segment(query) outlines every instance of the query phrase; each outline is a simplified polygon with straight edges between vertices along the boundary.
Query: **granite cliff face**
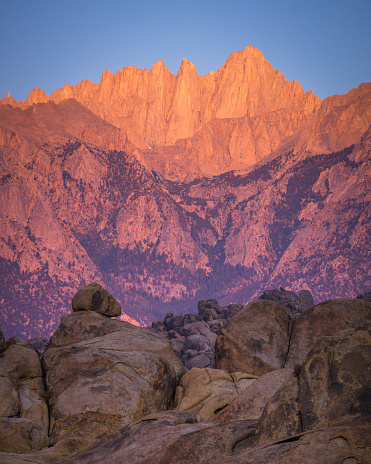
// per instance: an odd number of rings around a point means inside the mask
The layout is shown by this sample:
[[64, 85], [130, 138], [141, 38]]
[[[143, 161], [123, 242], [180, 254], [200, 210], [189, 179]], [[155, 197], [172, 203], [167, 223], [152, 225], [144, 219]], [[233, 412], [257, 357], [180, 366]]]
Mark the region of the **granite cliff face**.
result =
[[176, 77], [159, 61], [149, 72], [131, 67], [116, 73], [103, 72], [100, 85], [85, 81], [74, 87], [66, 86], [49, 96], [36, 87], [25, 103], [17, 102], [9, 95], [0, 103], [1, 209], [0, 265], [3, 284], [0, 296], [0, 312], [6, 335], [47, 336], [54, 330], [77, 289], [91, 281], [99, 282], [116, 295], [123, 309], [122, 317], [145, 325], [169, 313], [195, 309], [199, 299], [217, 298], [221, 305], [244, 303], [269, 288], [282, 286], [297, 291], [308, 288], [317, 300], [345, 295], [354, 296], [369, 289], [370, 197], [370, 159], [371, 85], [365, 84], [343, 96], [330, 97], [322, 102], [311, 93], [305, 93], [299, 83], [289, 82], [267, 62], [258, 50], [248, 46], [244, 51], [233, 54], [220, 70], [200, 77], [192, 63], [184, 60]]
[[146, 159], [152, 168], [175, 180], [206, 175], [214, 175], [234, 169], [245, 169], [276, 150], [294, 150], [302, 153], [308, 150], [318, 154], [340, 150], [357, 142], [370, 125], [370, 84], [365, 84], [343, 96], [330, 97], [322, 101], [311, 92], [304, 92], [299, 82], [288, 82], [279, 71], [274, 69], [259, 50], [251, 46], [232, 54], [221, 68], [204, 76], [199, 76], [194, 65], [184, 59], [176, 76], [171, 74], [161, 60], [148, 71], [130, 66], [112, 75], [108, 70], [102, 73], [100, 84], [83, 81], [75, 86], [66, 85], [49, 96], [36, 86], [25, 102], [17, 102], [9, 95], [0, 102], [23, 108], [49, 101], [58, 103], [73, 97], [94, 113], [115, 126], [123, 129], [132, 143], [144, 151]]

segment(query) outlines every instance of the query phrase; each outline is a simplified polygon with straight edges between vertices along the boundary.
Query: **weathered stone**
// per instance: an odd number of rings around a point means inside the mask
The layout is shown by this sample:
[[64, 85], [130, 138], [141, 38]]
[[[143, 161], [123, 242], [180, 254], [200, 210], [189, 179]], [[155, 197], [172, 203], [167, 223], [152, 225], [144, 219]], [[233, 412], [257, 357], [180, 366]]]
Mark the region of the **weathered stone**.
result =
[[166, 317], [164, 322], [167, 329], [168, 330], [178, 330], [178, 328], [184, 325], [189, 323], [196, 322], [196, 316], [193, 314], [187, 314], [181, 313], [181, 314], [169, 317]]
[[317, 347], [310, 352], [307, 357], [300, 374], [300, 384], [299, 399], [301, 407], [303, 427], [305, 431], [315, 428], [323, 428], [352, 423], [353, 424], [371, 423], [371, 330], [359, 330], [345, 338], [336, 337], [331, 339], [326, 337], [317, 343]]
[[191, 369], [194, 368], [201, 368], [208, 367], [212, 368], [213, 366], [213, 360], [211, 355], [210, 357], [210, 352], [202, 352], [192, 357], [191, 357], [187, 363], [187, 367], [188, 365]]
[[218, 319], [218, 315], [222, 314], [222, 307], [218, 304], [217, 300], [211, 299], [209, 300], [202, 300], [198, 302], [198, 314], [200, 318], [200, 320], [208, 321]]
[[[322, 464], [326, 463], [331, 464], [368, 464], [370, 460], [371, 450], [371, 431], [369, 425], [355, 427], [338, 427], [325, 430], [315, 431], [297, 435], [289, 440], [278, 440], [262, 446], [257, 447], [247, 448], [237, 455], [223, 458], [223, 464], [302, 464]], [[186, 461], [178, 463], [180, 464], [186, 464]]]
[[256, 420], [260, 418], [267, 403], [275, 394], [283, 384], [293, 373], [292, 369], [283, 368], [268, 373], [260, 377], [256, 380], [235, 398], [232, 402], [216, 415], [215, 420], [218, 422], [225, 422], [233, 420]]
[[286, 380], [271, 399], [266, 405], [260, 418], [256, 433], [254, 440], [255, 444], [260, 444], [297, 435], [303, 431], [302, 427], [300, 407], [298, 402], [299, 392], [299, 379], [295, 372]]
[[82, 312], [77, 312], [62, 316], [60, 325], [56, 331], [51, 337], [49, 343], [48, 348], [54, 347], [58, 347], [104, 336], [110, 333], [122, 330], [123, 325], [121, 321], [102, 317], [99, 313], [91, 311], [86, 311]]
[[181, 357], [184, 351], [184, 342], [176, 338], [170, 340], [170, 343], [178, 355], [179, 356]]
[[241, 310], [243, 306], [239, 304], [231, 304], [224, 307], [220, 306], [216, 300], [203, 300], [198, 303], [198, 315], [182, 313], [174, 316], [172, 312], [165, 315], [164, 321], [156, 321], [152, 323], [151, 329], [155, 332], [171, 340], [172, 345], [182, 361], [186, 369], [209, 367], [213, 369], [214, 365], [215, 342], [217, 336], [230, 318], [235, 314]]
[[315, 429], [323, 429], [345, 424], [360, 425], [371, 422], [370, 408], [371, 372], [370, 364], [371, 356], [371, 335], [369, 330], [355, 330], [346, 337], [324, 337], [308, 355], [301, 370], [296, 367], [295, 374], [286, 381], [271, 400], [267, 403], [257, 428], [256, 439], [257, 445], [271, 440], [284, 439], [295, 435], [300, 432]]
[[23, 453], [44, 448], [48, 443], [48, 433], [49, 421], [48, 410], [45, 400], [42, 396], [45, 390], [42, 375], [41, 365], [39, 356], [35, 348], [22, 339], [18, 340], [15, 337], [0, 358], [0, 387], [1, 391], [0, 404], [1, 429], [0, 434], [0, 451], [7, 452]]
[[254, 375], [245, 373], [237, 372], [233, 372], [231, 376], [236, 386], [238, 394], [242, 393], [244, 391], [253, 384], [258, 377]]
[[237, 381], [235, 382], [232, 376], [223, 370], [205, 368], [201, 369], [197, 368], [193, 368], [183, 376], [176, 392], [176, 409], [180, 411], [189, 411], [195, 413], [199, 421], [210, 420], [214, 418], [216, 411], [224, 407], [237, 397], [239, 392], [237, 383], [241, 389], [249, 387], [244, 375], [236, 375]]
[[106, 462], [122, 462], [133, 464], [186, 464], [190, 463], [205, 464], [211, 464], [217, 462], [223, 462], [227, 457], [244, 449], [251, 445], [255, 428], [255, 424], [250, 421], [239, 421], [226, 424], [216, 424], [212, 422], [194, 423], [174, 421], [162, 417], [148, 416], [141, 421], [131, 425], [117, 433], [115, 437], [105, 443], [100, 444], [91, 450], [62, 460], [59, 464], [100, 464]]
[[210, 326], [210, 330], [216, 334], [219, 334], [221, 329], [227, 324], [227, 320], [225, 319], [215, 319], [217, 320], [209, 321], [208, 324], [209, 328]]
[[211, 348], [209, 342], [209, 341], [205, 336], [201, 335], [190, 335], [186, 340], [184, 344], [184, 349], [187, 350], [195, 350], [199, 352], [200, 351], [206, 350]]
[[22, 418], [0, 418], [0, 451], [3, 452], [24, 453], [32, 451], [32, 444], [31, 437], [33, 426], [32, 422], [30, 420]]
[[13, 345], [20, 345], [26, 348], [33, 349], [31, 350], [37, 351], [37, 349], [28, 341], [21, 337], [17, 336], [12, 336], [14, 337], [9, 338], [7, 342], [7, 344], [8, 346]]
[[222, 330], [216, 342], [215, 351], [216, 368], [223, 369], [229, 372], [239, 371], [258, 375], [262, 375], [270, 371], [283, 367], [289, 346], [290, 320], [288, 310], [278, 303], [265, 300], [258, 300], [250, 303], [234, 316]]
[[72, 300], [72, 307], [73, 311], [94, 311], [105, 315], [111, 317], [119, 316], [121, 313], [121, 307], [111, 294], [110, 294], [100, 285], [96, 283], [91, 283], [78, 291], [74, 296]]
[[0, 372], [0, 389], [1, 393], [0, 398], [0, 417], [13, 417], [18, 415], [20, 408], [19, 398], [15, 382], [11, 380], [9, 376], [2, 376]]
[[[71, 451], [78, 449], [150, 413], [166, 409], [171, 405], [178, 377], [184, 369], [178, 357], [168, 342], [148, 329], [139, 328], [128, 323], [111, 320], [102, 315], [88, 311], [68, 315], [63, 318], [62, 324], [53, 337], [42, 358], [46, 376], [47, 389], [54, 392], [50, 402], [51, 440]], [[77, 342], [71, 343], [72, 334], [76, 335]]]
[[26, 346], [15, 344], [9, 346], [0, 359], [0, 376], [9, 376], [13, 379], [38, 377], [42, 377], [42, 371], [40, 362], [40, 358], [37, 352], [34, 348], [30, 349]]
[[293, 291], [288, 291], [281, 287], [280, 290], [276, 289], [271, 290], [267, 290], [258, 298], [261, 299], [273, 301], [278, 302], [287, 308], [292, 316], [297, 316], [306, 310], [314, 306], [314, 302], [311, 293], [307, 290], [301, 290], [298, 297]]
[[359, 299], [343, 298], [344, 299], [329, 300], [317, 305], [305, 312], [296, 319], [293, 326], [290, 343], [290, 347], [285, 367], [289, 367], [293, 368], [297, 364], [302, 364], [310, 350], [315, 347], [320, 339], [325, 336], [333, 336], [346, 329], [355, 328], [366, 321], [371, 319], [371, 303]]

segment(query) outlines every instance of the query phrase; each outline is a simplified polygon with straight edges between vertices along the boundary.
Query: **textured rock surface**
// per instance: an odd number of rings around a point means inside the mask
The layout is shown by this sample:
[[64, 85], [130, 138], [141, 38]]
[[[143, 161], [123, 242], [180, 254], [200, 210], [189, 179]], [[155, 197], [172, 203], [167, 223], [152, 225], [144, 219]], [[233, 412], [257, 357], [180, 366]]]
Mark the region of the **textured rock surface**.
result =
[[260, 444], [279, 439], [285, 439], [302, 432], [317, 429], [324, 429], [342, 425], [361, 425], [370, 423], [370, 390], [371, 386], [370, 355], [371, 337], [370, 330], [360, 328], [360, 330], [346, 330], [341, 336], [327, 337], [317, 341], [317, 346], [308, 354], [301, 370], [297, 369], [294, 375], [287, 380], [267, 404], [259, 422], [255, 438], [255, 443]]
[[371, 303], [361, 300], [346, 298], [344, 299], [330, 300], [319, 304], [302, 314], [299, 318], [295, 320], [291, 335], [290, 348], [285, 367], [294, 367], [296, 363], [301, 364], [305, 359], [310, 350], [315, 347], [320, 339], [325, 336], [333, 336], [346, 329], [355, 328], [359, 325], [371, 319]]
[[[347, 328], [319, 338], [304, 360], [293, 368], [275, 369], [253, 380], [249, 374], [238, 372], [232, 374], [216, 369], [192, 369], [186, 373], [169, 343], [149, 329], [141, 329], [92, 311], [75, 312], [64, 317], [43, 356], [51, 416], [49, 447], [39, 450], [34, 445], [41, 436], [35, 424], [41, 393], [35, 396], [35, 380], [41, 372], [39, 357], [34, 347], [19, 337], [12, 337], [0, 357], [0, 413], [7, 417], [0, 417], [0, 461], [5, 464], [68, 464], [128, 462], [132, 464], [214, 464], [220, 462], [232, 464], [301, 463], [368, 464], [371, 453], [370, 380], [371, 337], [368, 301], [341, 299], [327, 302], [319, 313], [327, 323], [330, 314], [338, 312]], [[195, 315], [183, 314], [178, 318], [169, 313], [165, 318], [172, 330], [198, 322]], [[277, 303], [265, 300], [254, 301], [255, 309], [270, 305], [266, 322], [273, 313], [277, 319], [276, 334], [281, 332], [279, 315], [283, 310]], [[202, 304], [202, 317], [213, 320], [215, 303]], [[256, 322], [267, 311], [263, 309], [248, 321], [257, 330]], [[308, 326], [302, 326], [302, 339], [305, 346]], [[321, 316], [316, 313], [314, 319], [318, 325]], [[179, 383], [174, 405], [174, 388]], [[365, 320], [356, 325], [361, 313]], [[318, 311], [319, 304], [307, 312]], [[297, 318], [298, 323], [306, 313]]]
[[148, 416], [141, 422], [136, 423], [119, 432], [116, 438], [85, 453], [74, 457], [69, 457], [61, 461], [61, 464], [73, 463], [98, 463], [105, 462], [109, 453], [113, 462], [127, 462], [131, 464], [146, 464], [150, 463], [157, 464], [196, 463], [203, 464], [221, 462], [239, 448], [238, 443], [245, 441], [248, 446], [254, 432], [254, 425], [249, 421], [240, 421], [227, 424], [216, 424], [212, 422], [205, 422], [197, 424], [192, 423], [186, 415], [188, 413], [178, 413], [184, 416], [177, 416], [177, 421], [171, 420], [170, 416], [176, 414], [175, 410], [166, 416], [156, 415]]
[[286, 380], [273, 397], [266, 405], [259, 421], [254, 439], [255, 444], [260, 444], [290, 437], [300, 434], [303, 430], [299, 400], [299, 380], [298, 376], [295, 372]]
[[112, 295], [111, 295], [100, 285], [95, 283], [91, 283], [78, 291], [74, 296], [72, 300], [72, 307], [73, 311], [94, 311], [110, 317], [121, 316], [121, 306], [117, 302]]
[[223, 307], [218, 304], [217, 300], [210, 299], [198, 301], [198, 312], [196, 315], [190, 314], [180, 314], [175, 316], [171, 313], [166, 314], [164, 321], [156, 321], [152, 323], [152, 330], [170, 340], [170, 342], [182, 361], [186, 369], [210, 367], [214, 368], [215, 348], [215, 341], [221, 330], [232, 316], [242, 309], [243, 306], [239, 304], [233, 304]]
[[231, 375], [224, 371], [217, 369], [204, 368], [204, 369], [193, 368], [183, 376], [177, 389], [175, 402], [177, 411], [188, 411], [196, 414], [198, 421], [213, 420], [217, 411], [223, 408], [236, 398], [238, 394], [245, 390], [255, 381], [254, 377], [246, 374], [235, 373]]
[[223, 461], [226, 464], [238, 464], [242, 462], [245, 464], [279, 464], [283, 463], [292, 464], [302, 463], [323, 464], [324, 462], [333, 464], [337, 463], [350, 464], [368, 464], [371, 449], [370, 444], [371, 435], [369, 426], [363, 426], [361, 427], [341, 427], [318, 431], [311, 432], [298, 436], [291, 440], [287, 441], [278, 441], [254, 449], [248, 449], [235, 456], [227, 458]]
[[90, 311], [84, 311], [65, 316], [60, 327], [52, 338], [49, 345], [42, 358], [45, 371], [47, 388], [54, 392], [50, 402], [50, 437], [53, 442], [59, 442], [58, 446], [72, 451], [108, 434], [145, 415], [157, 411], [167, 409], [172, 403], [178, 377], [184, 368], [176, 354], [167, 342], [149, 330], [138, 328], [127, 323], [108, 319], [104, 316]]
[[283, 367], [288, 352], [291, 321], [288, 310], [280, 304], [266, 300], [258, 300], [250, 303], [233, 317], [222, 331], [217, 340], [215, 348], [215, 355], [216, 367], [231, 372], [240, 371], [260, 376], [266, 373]]
[[317, 428], [324, 428], [337, 425], [371, 423], [371, 367], [370, 363], [371, 343], [371, 321], [369, 320], [368, 329], [358, 330], [346, 337], [324, 338], [308, 355], [300, 375], [300, 382], [299, 399], [301, 406], [302, 423], [305, 431]]
[[292, 316], [297, 316], [308, 309], [315, 305], [311, 293], [307, 290], [301, 290], [297, 296], [293, 291], [288, 291], [281, 287], [280, 291], [277, 289], [269, 290], [265, 291], [259, 298], [265, 300], [276, 301], [278, 302], [287, 308]]
[[286, 382], [292, 375], [294, 370], [286, 368], [282, 369], [278, 369], [263, 375], [253, 382], [254, 383], [241, 393], [227, 406], [215, 416], [215, 420], [220, 423], [235, 420], [259, 420], [267, 403], [275, 394], [285, 381]]
[[24, 453], [41, 449], [47, 446], [49, 442], [48, 438], [49, 418], [47, 405], [43, 396], [45, 391], [43, 376], [39, 355], [34, 348], [29, 346], [25, 340], [13, 337], [17, 340], [12, 340], [8, 347], [0, 356], [0, 451], [5, 452]]

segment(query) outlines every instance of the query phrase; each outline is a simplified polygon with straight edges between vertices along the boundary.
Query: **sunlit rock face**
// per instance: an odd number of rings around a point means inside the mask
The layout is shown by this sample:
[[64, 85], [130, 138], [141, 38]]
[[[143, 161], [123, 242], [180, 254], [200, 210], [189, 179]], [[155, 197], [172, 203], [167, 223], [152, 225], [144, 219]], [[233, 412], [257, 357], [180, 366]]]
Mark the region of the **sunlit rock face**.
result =
[[71, 297], [90, 281], [105, 286], [123, 308], [120, 318], [145, 326], [169, 313], [196, 311], [198, 301], [216, 297], [222, 306], [238, 303], [244, 305], [267, 289], [310, 290], [316, 300], [355, 295], [369, 291], [370, 208], [370, 84], [363, 84], [345, 95], [330, 97], [323, 101], [302, 89], [299, 83], [287, 81], [253, 46], [231, 55], [221, 69], [200, 77], [193, 64], [184, 59], [176, 77], [159, 61], [149, 71], [129, 67], [116, 73], [104, 72], [99, 85], [85, 81], [74, 87], [66, 86], [49, 96], [36, 87], [25, 103], [18, 103], [9, 95], [0, 103], [0, 236], [0, 270], [4, 284], [0, 291], [0, 312], [5, 335], [49, 336], [58, 326], [60, 317], [69, 310]]

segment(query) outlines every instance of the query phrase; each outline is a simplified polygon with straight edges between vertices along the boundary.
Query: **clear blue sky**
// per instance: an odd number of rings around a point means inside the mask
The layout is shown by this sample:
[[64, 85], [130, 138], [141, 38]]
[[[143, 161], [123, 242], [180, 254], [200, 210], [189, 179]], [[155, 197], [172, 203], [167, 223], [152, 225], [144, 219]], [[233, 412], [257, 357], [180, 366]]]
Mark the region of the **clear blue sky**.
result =
[[306, 91], [311, 90], [322, 98], [335, 94], [342, 94], [364, 82], [371, 82], [371, 0], [365, 0], [315, 0], [309, 1], [287, 0], [212, 0], [174, 0], [170, 1], [126, 0], [0, 0], [0, 61], [1, 65], [0, 98], [6, 96], [9, 91], [17, 99], [23, 100], [36, 85], [49, 94], [66, 84], [74, 85], [85, 79], [99, 83], [101, 72], [107, 69], [114, 73], [123, 66], [133, 66], [150, 69], [155, 62], [162, 59], [171, 72], [176, 74], [183, 56], [194, 63], [199, 74], [205, 74], [222, 66], [230, 54], [251, 45], [261, 50], [267, 60], [290, 80], [298, 80]]

